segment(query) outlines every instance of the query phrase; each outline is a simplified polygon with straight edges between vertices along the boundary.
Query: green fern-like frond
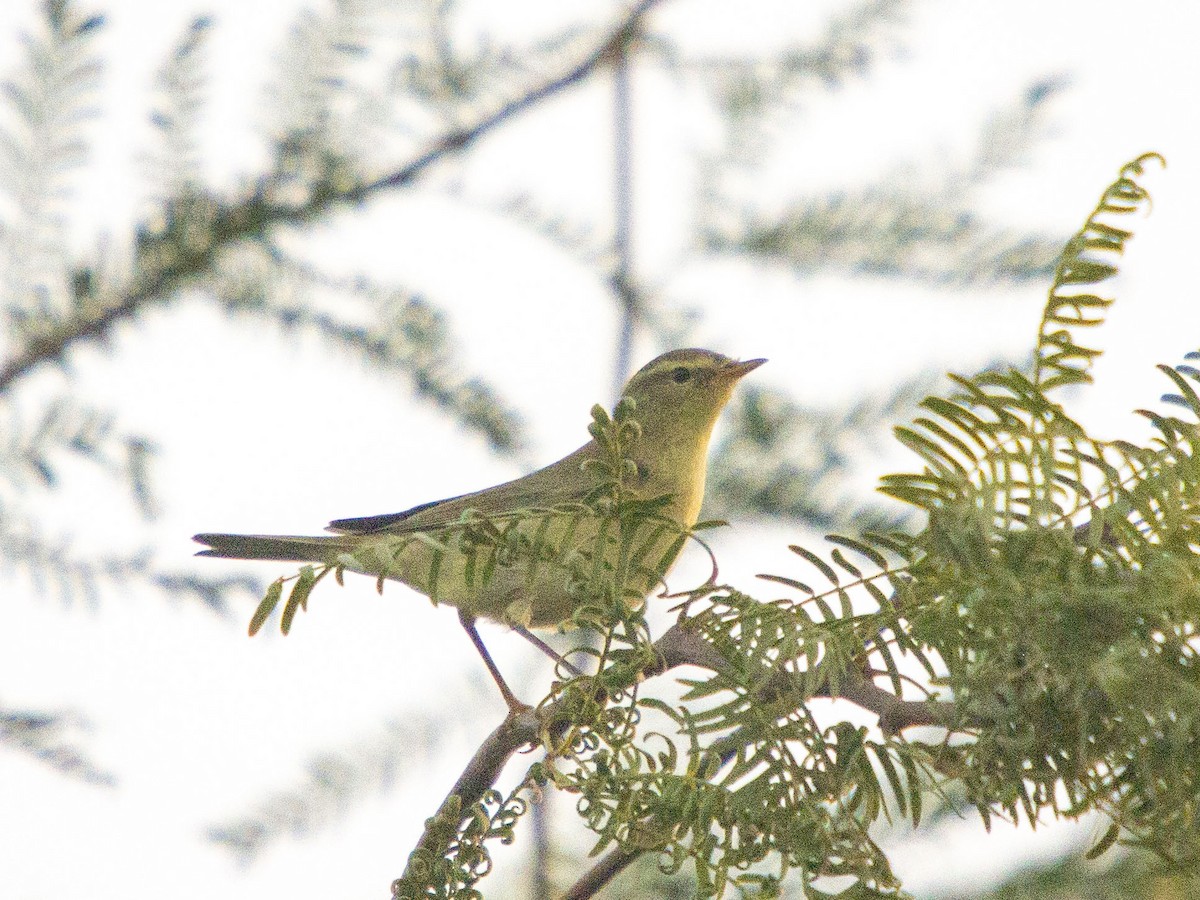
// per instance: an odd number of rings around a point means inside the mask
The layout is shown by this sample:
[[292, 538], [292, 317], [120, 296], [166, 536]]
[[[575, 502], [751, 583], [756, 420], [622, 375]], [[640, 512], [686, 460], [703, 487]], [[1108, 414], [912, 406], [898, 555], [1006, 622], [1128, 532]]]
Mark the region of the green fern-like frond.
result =
[[1010, 528], [1014, 523], [1064, 525], [1094, 502], [1089, 482], [1106, 476], [1103, 451], [1047, 394], [1058, 387], [1090, 381], [1087, 369], [1099, 351], [1081, 344], [1076, 330], [1100, 324], [1111, 300], [1079, 290], [1108, 279], [1116, 272], [1115, 265], [1095, 254], [1120, 254], [1131, 234], [1101, 220], [1101, 216], [1129, 214], [1138, 210], [1148, 197], [1134, 177], [1142, 173], [1149, 154], [1125, 166], [1082, 228], [1063, 252], [1040, 326], [1032, 375], [1015, 370], [988, 370], [972, 378], [952, 377], [960, 391], [945, 398], [929, 397], [921, 406], [932, 415], [918, 417], [911, 427], [897, 428], [897, 437], [927, 465], [921, 473], [889, 475], [883, 479], [883, 492], [932, 513], [971, 505], [981, 517], [995, 517], [999, 528]]
[[[921, 819], [924, 791], [946, 780], [960, 785], [983, 819], [1108, 812], [1129, 842], [1144, 845], [1179, 863], [1194, 862], [1200, 794], [1193, 761], [1200, 749], [1199, 563], [1195, 554], [1199, 498], [1200, 372], [1185, 365], [1163, 370], [1173, 389], [1166, 402], [1186, 415], [1146, 412], [1157, 433], [1145, 446], [1094, 440], [1046, 394], [1064, 380], [996, 369], [953, 379], [955, 393], [923, 401], [923, 415], [896, 433], [924, 462], [923, 471], [885, 478], [884, 490], [927, 515], [921, 532], [835, 537], [824, 552], [793, 547], [807, 573], [767, 576], [789, 595], [766, 603], [727, 589], [714, 590], [686, 621], [726, 663], [710, 678], [687, 680], [681, 708], [643, 700], [639, 707], [666, 715], [682, 734], [688, 757], [625, 737], [603, 739], [597, 756], [579, 755], [560, 777], [588, 798], [588, 820], [603, 844], [658, 851], [674, 870], [691, 858], [697, 871], [698, 897], [718, 894], [734, 872], [773, 862], [752, 877], [778, 880], [797, 867], [807, 896], [821, 896], [817, 873], [854, 875], [868, 896], [897, 887], [867, 828], [882, 818]], [[883, 739], [845, 723], [823, 728], [813, 720], [808, 704], [823, 697], [868, 698], [880, 715]], [[896, 721], [939, 725], [961, 736], [955, 744], [900, 740], [881, 693], [916, 717]], [[1077, 241], [1068, 249], [1046, 320], [1062, 320], [1062, 287], [1105, 272], [1081, 267]], [[1126, 213], [1146, 198], [1126, 169], [1100, 205]], [[1090, 219], [1081, 242], [1113, 238]]]
[[[1034, 373], [988, 370], [972, 378], [954, 377], [956, 393], [923, 401], [923, 414], [896, 434], [925, 463], [922, 471], [885, 477], [882, 490], [926, 513], [927, 525], [918, 535], [864, 536], [866, 568], [802, 550], [818, 582], [817, 590], [792, 577], [773, 577], [801, 594], [812, 620], [796, 622], [801, 639], [774, 639], [801, 673], [802, 695], [811, 696], [824, 682], [807, 674], [828, 665], [852, 676], [858, 666], [888, 677], [893, 694], [900, 697], [906, 660], [920, 664], [931, 688], [953, 687], [953, 727], [973, 740], [934, 748], [893, 746], [901, 758], [955, 774], [985, 822], [998, 815], [1035, 821], [1044, 813], [1075, 817], [1090, 809], [1108, 812], [1129, 842], [1149, 846], [1178, 864], [1196, 864], [1200, 794], [1193, 761], [1200, 752], [1200, 650], [1200, 563], [1195, 552], [1200, 521], [1200, 405], [1199, 374], [1192, 366], [1160, 367], [1172, 387], [1165, 400], [1184, 415], [1145, 411], [1156, 432], [1147, 444], [1096, 441], [1049, 396], [1057, 387], [1088, 382], [1088, 366], [1097, 351], [1081, 342], [1076, 329], [1099, 324], [1109, 300], [1087, 291], [1116, 273], [1110, 257], [1121, 252], [1132, 233], [1101, 219], [1136, 212], [1148, 199], [1139, 181], [1149, 155], [1126, 166], [1062, 256], [1039, 335]], [[728, 717], [741, 721], [750, 707], [726, 703]], [[742, 659], [747, 652], [729, 637], [723, 653]]]
[[1083, 227], [1068, 243], [1058, 263], [1039, 332], [1033, 372], [1033, 381], [1046, 392], [1060, 386], [1090, 382], [1088, 369], [1099, 351], [1082, 345], [1077, 329], [1101, 324], [1112, 300], [1088, 291], [1116, 274], [1115, 258], [1121, 255], [1132, 232], [1115, 226], [1108, 220], [1140, 211], [1148, 201], [1148, 194], [1138, 180], [1151, 160], [1164, 165], [1161, 155], [1147, 154], [1125, 165], [1117, 181], [1108, 187]]
[[751, 514], [792, 519], [822, 530], [888, 530], [899, 527], [904, 510], [872, 502], [868, 496], [857, 496], [852, 486], [859, 474], [855, 460], [861, 448], [875, 446], [882, 436], [882, 424], [908, 415], [933, 384], [933, 377], [923, 374], [883, 396], [864, 396], [848, 409], [832, 411], [798, 404], [780, 392], [748, 385], [740, 388], [725, 414], [728, 427], [710, 454], [706, 507], [716, 516], [727, 519]]
[[[676, 872], [689, 862], [696, 876], [696, 897], [720, 897], [728, 887], [778, 882], [794, 871], [810, 882], [822, 875], [855, 875], [865, 896], [895, 896], [900, 886], [866, 827], [881, 813], [882, 779], [892, 778], [872, 763], [888, 750], [854, 727], [821, 728], [805, 706], [803, 686], [798, 682], [765, 694], [762, 682], [778, 669], [753, 666], [719, 676], [718, 686], [694, 682], [683, 707], [635, 695], [601, 727], [585, 728], [570, 753], [561, 749], [550, 779], [560, 788], [583, 797], [580, 807], [588, 827], [597, 834], [596, 851], [615, 844], [625, 852], [655, 852], [664, 871]], [[740, 650], [795, 631], [778, 616], [770, 627], [762, 627], [775, 610], [769, 607], [739, 622]], [[677, 743], [646, 723], [654, 712], [666, 717], [685, 736]], [[742, 595], [721, 592], [720, 602], [738, 605], [744, 613], [761, 606]], [[908, 810], [908, 783], [886, 755]], [[711, 640], [716, 634], [715, 622], [697, 623]], [[744, 665], [745, 657], [732, 650], [725, 658]], [[820, 896], [811, 883], [806, 889], [810, 896]]]

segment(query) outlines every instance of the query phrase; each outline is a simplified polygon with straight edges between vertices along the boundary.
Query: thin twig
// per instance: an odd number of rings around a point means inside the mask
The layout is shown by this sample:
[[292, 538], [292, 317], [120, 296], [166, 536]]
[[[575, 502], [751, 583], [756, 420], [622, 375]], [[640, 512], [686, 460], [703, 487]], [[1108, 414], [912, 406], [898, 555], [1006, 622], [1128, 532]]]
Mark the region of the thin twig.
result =
[[612, 280], [621, 311], [614, 367], [614, 397], [618, 397], [629, 372], [634, 328], [637, 316], [637, 295], [633, 280], [633, 185], [632, 162], [632, 107], [630, 61], [630, 42], [634, 36], [631, 32], [630, 39], [616, 48], [613, 66], [613, 108], [614, 198], [614, 242], [615, 264]]
[[550, 862], [551, 853], [550, 840], [549, 805], [552, 794], [542, 791], [531, 799], [529, 811], [532, 836], [532, 860], [530, 882], [530, 896], [536, 900], [549, 900], [551, 895]]
[[617, 848], [607, 854], [570, 888], [563, 896], [563, 900], [587, 900], [592, 897], [640, 856], [641, 852]]
[[411, 854], [403, 876], [393, 884], [393, 894], [399, 884], [410, 876], [410, 868], [419, 857], [418, 851], [424, 850], [432, 857], [443, 856], [466, 816], [462, 813], [471, 814], [484, 795], [495, 783], [511, 756], [523, 746], [533, 743], [538, 738], [540, 714], [527, 709], [512, 713], [482, 743], [433, 817], [427, 820], [425, 830]]

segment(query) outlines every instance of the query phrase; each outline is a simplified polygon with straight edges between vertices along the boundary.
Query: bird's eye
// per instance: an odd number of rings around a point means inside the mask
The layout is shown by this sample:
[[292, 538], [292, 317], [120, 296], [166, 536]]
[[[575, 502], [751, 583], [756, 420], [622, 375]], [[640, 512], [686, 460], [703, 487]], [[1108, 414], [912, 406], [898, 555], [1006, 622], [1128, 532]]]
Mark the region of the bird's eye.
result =
[[692, 376], [691, 371], [687, 368], [682, 366], [673, 370], [671, 378], [677, 383], [681, 384], [690, 380]]

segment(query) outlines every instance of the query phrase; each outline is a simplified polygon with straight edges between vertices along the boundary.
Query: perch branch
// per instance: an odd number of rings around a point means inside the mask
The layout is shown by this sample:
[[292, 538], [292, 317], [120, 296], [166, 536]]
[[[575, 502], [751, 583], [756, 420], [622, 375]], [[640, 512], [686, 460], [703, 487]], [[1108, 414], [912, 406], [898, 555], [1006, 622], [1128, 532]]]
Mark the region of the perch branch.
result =
[[[825, 688], [814, 695], [844, 699], [877, 715], [884, 735], [891, 736], [908, 727], [929, 726], [952, 728], [956, 723], [954, 704], [936, 701], [906, 701], [876, 684], [870, 677], [846, 673], [841, 679], [836, 694]], [[677, 623], [656, 642], [662, 656], [661, 668], [649, 674], [659, 674], [681, 664], [693, 664], [719, 672], [728, 671], [730, 665], [709, 643]], [[645, 852], [617, 847], [605, 855], [563, 894], [563, 900], [588, 900]], [[804, 697], [798, 674], [780, 670], [756, 691], [756, 699], [764, 702], [788, 691]], [[722, 766], [729, 762], [745, 742], [740, 728], [711, 747], [718, 755]]]
[[[444, 854], [462, 822], [499, 778], [509, 759], [522, 747], [535, 742], [546, 729], [552, 732], [563, 725], [564, 700], [509, 716], [482, 743], [427, 826], [415, 849], [436, 856]], [[906, 701], [877, 686], [869, 677], [844, 674], [836, 695], [878, 715], [885, 733], [893, 734], [905, 728], [921, 725], [953, 726], [953, 703]], [[641, 673], [647, 678], [657, 676], [687, 663], [718, 672], [730, 672], [730, 664], [704, 638], [677, 622], [655, 641], [658, 661]], [[619, 849], [608, 854], [564, 895], [572, 900], [590, 897], [641, 854]], [[796, 673], [779, 672], [758, 689], [757, 695], [764, 700], [788, 691], [804, 697]], [[736, 752], [736, 731], [718, 751], [724, 759]], [[826, 691], [819, 696], [836, 696]], [[411, 873], [406, 869], [403, 881]]]

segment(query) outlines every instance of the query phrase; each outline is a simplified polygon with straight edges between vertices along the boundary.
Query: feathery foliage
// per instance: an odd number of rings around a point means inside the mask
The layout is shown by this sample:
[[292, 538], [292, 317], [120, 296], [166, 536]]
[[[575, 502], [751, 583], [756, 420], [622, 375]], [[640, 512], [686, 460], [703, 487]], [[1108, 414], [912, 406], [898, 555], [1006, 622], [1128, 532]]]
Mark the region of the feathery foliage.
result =
[[35, 758], [57, 770], [96, 785], [110, 786], [116, 782], [114, 776], [98, 767], [76, 745], [77, 732], [89, 730], [86, 722], [76, 712], [50, 713], [9, 710], [0, 707], [0, 743]]
[[[257, 317], [286, 333], [302, 331], [323, 339], [331, 348], [371, 366], [375, 370], [407, 376], [413, 395], [446, 412], [467, 429], [483, 436], [495, 451], [516, 454], [523, 449], [521, 419], [479, 375], [463, 376], [463, 367], [455, 352], [455, 339], [445, 314], [425, 297], [363, 277], [334, 277], [290, 255], [269, 242], [247, 242], [224, 256], [211, 276], [214, 299], [232, 314]], [[370, 320], [365, 325], [345, 301], [336, 305], [326, 301], [329, 296], [358, 301]]]
[[[787, 518], [820, 529], [884, 530], [900, 527], [903, 508], [889, 507], [864, 497], [866, 481], [862, 474], [861, 446], [877, 444], [882, 425], [908, 413], [932, 386], [934, 378], [922, 374], [883, 396], [864, 396], [847, 410], [834, 412], [796, 403], [781, 392], [752, 385], [741, 387], [728, 412], [729, 428], [712, 451], [707, 486], [716, 516], [728, 519], [749, 513]], [[854, 481], [865, 483], [857, 497]]]
[[43, 32], [24, 36], [25, 65], [2, 85], [8, 121], [0, 124], [0, 192], [10, 203], [0, 224], [0, 277], [6, 301], [0, 311], [5, 324], [3, 350], [32, 338], [69, 315], [74, 298], [70, 261], [66, 252], [69, 221], [66, 199], [70, 184], [88, 155], [88, 138], [84, 123], [95, 115], [96, 92], [103, 68], [92, 44], [104, 21], [102, 16], [80, 16], [66, 0], [46, 0]]
[[752, 156], [739, 155], [743, 136], [738, 136], [723, 167], [714, 166], [709, 204], [713, 207], [700, 240], [709, 252], [743, 254], [805, 273], [833, 267], [855, 274], [904, 278], [916, 281], [959, 285], [1025, 281], [1050, 275], [1062, 241], [1053, 238], [1017, 233], [990, 225], [972, 209], [972, 192], [1016, 161], [1040, 133], [1047, 106], [1063, 87], [1060, 81], [1046, 80], [1031, 85], [1011, 107], [994, 113], [979, 138], [975, 158], [962, 167], [922, 173], [910, 165], [898, 168], [873, 185], [795, 201], [782, 211], [757, 212], [753, 199], [742, 199], [722, 185], [717, 173], [761, 164]]
[[410, 713], [403, 718], [383, 723], [379, 730], [338, 751], [318, 754], [305, 763], [302, 783], [294, 789], [280, 789], [268, 793], [253, 811], [208, 829], [207, 839], [229, 850], [240, 863], [248, 863], [271, 841], [284, 834], [302, 836], [330, 826], [347, 815], [359, 797], [386, 791], [404, 776], [401, 760], [406, 771], [413, 771], [430, 762], [437, 744], [428, 738], [438, 732], [441, 719], [419, 718]]
[[[640, 433], [631, 398], [622, 398], [611, 419], [600, 405], [593, 407], [590, 431], [601, 451], [600, 458], [587, 461], [584, 467], [594, 480], [594, 486], [584, 499], [493, 514], [470, 507], [450, 523], [386, 535], [382, 539], [338, 554], [336, 563], [302, 566], [297, 575], [273, 581], [250, 621], [250, 635], [257, 633], [283, 599], [284, 586], [291, 582], [280, 616], [280, 631], [288, 634], [297, 611], [305, 610], [312, 591], [331, 571], [340, 585], [347, 571], [377, 573], [376, 586], [381, 595], [389, 576], [419, 585], [436, 605], [451, 579], [461, 577], [476, 596], [486, 597], [499, 573], [515, 573], [530, 592], [539, 585], [541, 576], [549, 570], [560, 580], [577, 624], [590, 624], [593, 599], [639, 607], [649, 588], [657, 584], [685, 540], [678, 524], [660, 514], [667, 497], [636, 497], [626, 485], [637, 474], [636, 464], [626, 452]], [[529, 599], [520, 599], [507, 606], [502, 618], [514, 625], [529, 625]], [[413, 572], [410, 548], [428, 550], [428, 568]]]
[[[601, 635], [599, 647], [581, 646], [576, 651], [593, 658], [596, 675], [560, 682], [541, 705], [556, 707], [555, 719], [545, 730], [547, 760], [532, 767], [517, 787], [506, 795], [490, 790], [469, 808], [453, 793], [428, 826], [422, 844], [410, 855], [404, 875], [393, 884], [393, 896], [456, 898], [480, 896], [473, 886], [492, 868], [487, 840], [513, 841], [516, 822], [529, 808], [520, 795], [528, 789], [540, 789], [549, 784], [592, 800], [588, 824], [600, 833], [601, 845], [613, 840], [622, 822], [602, 800], [594, 779], [611, 754], [640, 753], [633, 745], [640, 716], [637, 684], [641, 672], [655, 664], [656, 654], [642, 610], [648, 575], [651, 584], [658, 580], [685, 538], [677, 524], [657, 514], [663, 498], [639, 498], [630, 487], [638, 471], [631, 452], [640, 435], [634, 402], [624, 397], [610, 416], [599, 406], [594, 407], [590, 431], [602, 452], [589, 466], [597, 485], [587, 502], [560, 510], [576, 519], [586, 515], [597, 520], [598, 528], [571, 528], [547, 557], [542, 540], [508, 542], [511, 552], [502, 564], [521, 567], [540, 564], [559, 566], [567, 576], [567, 590], [576, 606], [573, 623], [594, 629]], [[538, 538], [547, 533], [545, 511], [531, 510], [513, 517], [515, 533], [526, 534], [531, 523]], [[577, 532], [594, 535], [577, 546]]]
[[1101, 867], [1077, 857], [1068, 857], [1046, 868], [1017, 873], [996, 888], [971, 895], [971, 900], [1072, 900], [1084, 896], [1098, 900], [1160, 900], [1165, 897], [1189, 897], [1195, 895], [1194, 882], [1184, 874], [1165, 872], [1144, 854], [1123, 853], [1109, 865]]
[[865, 78], [901, 42], [897, 34], [910, 4], [909, 0], [862, 0], [831, 18], [820, 36], [810, 44], [787, 47], [775, 60], [718, 58], [693, 62], [673, 55], [667, 59], [677, 70], [691, 70], [714, 98], [730, 128], [728, 157], [723, 163], [743, 166], [757, 164], [774, 141], [769, 140], [803, 105], [813, 91], [831, 92], [853, 80]]
[[[373, 365], [407, 374], [416, 393], [484, 435], [495, 450], [518, 451], [521, 423], [481, 378], [460, 371], [444, 314], [423, 298], [363, 279], [334, 279], [287, 257], [260, 239], [271, 214], [298, 185], [301, 170], [309, 173], [304, 190], [329, 193], [329, 181], [348, 177], [344, 162], [329, 156], [337, 121], [350, 133], [358, 128], [345, 101], [350, 72], [364, 54], [382, 5], [366, 1], [338, 4], [328, 21], [304, 15], [293, 36], [293, 55], [305, 58], [306, 79], [289, 70], [286, 84], [298, 95], [292, 111], [305, 126], [280, 124], [277, 171], [249, 196], [233, 203], [215, 197], [207, 184], [200, 136], [206, 102], [206, 51], [213, 24], [206, 16], [192, 20], [158, 71], [156, 103], [150, 114], [157, 141], [143, 156], [150, 207], [139, 224], [130, 263], [123, 264], [106, 252], [103, 264], [76, 266], [66, 255], [72, 179], [85, 161], [102, 65], [93, 47], [104, 17], [83, 15], [67, 0], [46, 0], [41, 27], [24, 38], [24, 59], [5, 86], [9, 114], [0, 125], [1, 170], [0, 271], [9, 301], [4, 307], [6, 351], [0, 395], [12, 397], [12, 381], [43, 359], [63, 363], [62, 350], [81, 339], [103, 337], [114, 323], [199, 286], [231, 312], [252, 313], [284, 329], [310, 331]], [[82, 594], [94, 604], [104, 584], [142, 582], [223, 610], [227, 593], [247, 587], [245, 578], [215, 578], [157, 569], [146, 549], [125, 550], [97, 559], [74, 553], [72, 537], [48, 534], [31, 508], [30, 485], [55, 489], [65, 453], [92, 459], [109, 476], [127, 482], [134, 507], [147, 518], [157, 510], [150, 488], [153, 446], [147, 437], [122, 433], [112, 412], [87, 408], [66, 396], [42, 402], [41, 411], [23, 415], [16, 397], [0, 411], [0, 559], [8, 568], [27, 573], [39, 590], [53, 588], [66, 601]], [[317, 295], [356, 295], [373, 315], [345, 318]], [[317, 124], [327, 133], [324, 138], [296, 136]], [[313, 103], [326, 112], [313, 121]]]
[[155, 199], [161, 204], [172, 198], [191, 195], [200, 192], [205, 181], [199, 124], [205, 108], [205, 89], [207, 81], [204, 69], [207, 46], [213, 24], [210, 18], [201, 15], [192, 21], [159, 71], [156, 81], [160, 95], [159, 102], [150, 117], [161, 141], [160, 151], [154, 159], [154, 178], [160, 182], [160, 196]]
[[[1150, 155], [1127, 165], [1065, 251], [1056, 270], [1031, 369], [988, 370], [970, 378], [954, 376], [955, 393], [923, 401], [923, 414], [896, 435], [925, 462], [922, 471], [885, 477], [882, 489], [925, 514], [921, 531], [832, 538], [827, 553], [793, 547], [812, 573], [814, 587], [788, 575], [766, 576], [800, 596], [764, 602], [711, 583], [690, 594], [679, 623], [718, 655], [698, 661], [715, 674], [688, 680], [678, 702], [650, 696], [637, 673], [662, 671], [642, 623], [612, 614], [592, 621], [604, 637], [594, 675], [559, 682], [541, 709], [553, 712], [540, 737], [546, 757], [530, 768], [525, 784], [574, 793], [581, 818], [597, 835], [596, 851], [615, 846], [626, 859], [652, 852], [665, 873], [692, 863], [698, 896], [720, 896], [732, 883], [755, 895], [776, 896], [789, 875], [809, 898], [830, 897], [834, 878], [853, 879], [849, 897], [897, 896], [901, 889], [870, 826], [897, 817], [921, 823], [925, 791], [960, 789], [984, 821], [1105, 812], [1114, 824], [1095, 852], [1118, 840], [1152, 849], [1175, 866], [1196, 866], [1200, 693], [1196, 662], [1200, 572], [1193, 540], [1200, 472], [1193, 462], [1200, 407], [1195, 369], [1162, 367], [1189, 418], [1147, 413], [1159, 433], [1148, 446], [1091, 439], [1052, 398], [1065, 385], [1086, 382], [1094, 351], [1080, 329], [1099, 324], [1106, 304], [1097, 286], [1112, 276], [1131, 231], [1114, 223], [1145, 206], [1140, 180]], [[458, 815], [460, 838], [443, 840], [441, 858], [424, 843], [395, 889], [397, 897], [479, 896], [474, 886], [488, 869], [487, 838], [509, 839], [522, 807], [519, 788], [505, 797], [491, 794], [470, 810], [449, 799], [440, 814], [443, 830]], [[846, 698], [880, 715], [879, 732], [816, 714], [813, 699]], [[908, 738], [901, 732], [914, 725], [937, 726], [942, 739]]]

